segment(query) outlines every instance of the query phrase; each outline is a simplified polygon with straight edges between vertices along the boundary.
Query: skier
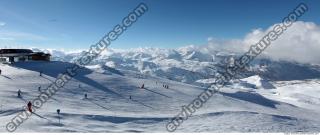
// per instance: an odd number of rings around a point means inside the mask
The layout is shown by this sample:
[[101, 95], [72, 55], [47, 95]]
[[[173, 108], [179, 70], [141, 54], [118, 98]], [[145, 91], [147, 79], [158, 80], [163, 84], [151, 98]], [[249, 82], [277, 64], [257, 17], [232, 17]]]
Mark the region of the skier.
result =
[[0, 76], [2, 71], [0, 68]]
[[42, 92], [41, 91], [41, 86], [39, 86], [38, 89], [38, 91]]
[[144, 84], [142, 84], [141, 89], [144, 89]]
[[18, 93], [18, 98], [21, 98], [21, 90], [19, 88]]
[[84, 98], [87, 99], [87, 93], [85, 93]]
[[131, 101], [132, 98], [130, 94], [129, 98]]
[[27, 105], [28, 109], [28, 111], [32, 113], [32, 104], [30, 100]]
[[42, 71], [39, 72], [39, 73], [42, 78]]
[[60, 123], [60, 109], [57, 109], [57, 112], [59, 120], [59, 125]]

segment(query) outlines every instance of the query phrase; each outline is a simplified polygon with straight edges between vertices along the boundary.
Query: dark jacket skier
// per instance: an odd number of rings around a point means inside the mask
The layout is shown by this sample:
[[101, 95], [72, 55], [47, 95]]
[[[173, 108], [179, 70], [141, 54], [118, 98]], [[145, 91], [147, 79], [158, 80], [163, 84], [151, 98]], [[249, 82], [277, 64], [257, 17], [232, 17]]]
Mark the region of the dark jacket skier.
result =
[[32, 113], [32, 104], [30, 100], [27, 105], [28, 109], [28, 111]]
[[18, 92], [18, 96], [20, 99], [21, 95], [21, 90], [19, 88]]

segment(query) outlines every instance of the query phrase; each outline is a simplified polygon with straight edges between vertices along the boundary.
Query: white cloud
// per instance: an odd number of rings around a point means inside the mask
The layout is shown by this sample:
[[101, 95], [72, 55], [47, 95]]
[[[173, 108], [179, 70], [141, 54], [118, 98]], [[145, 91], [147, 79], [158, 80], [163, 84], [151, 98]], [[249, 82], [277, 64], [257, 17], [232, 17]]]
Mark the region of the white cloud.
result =
[[4, 22], [0, 21], [0, 26], [5, 26], [7, 24]]
[[[262, 56], [269, 57], [276, 60], [281, 60], [294, 61], [302, 63], [313, 63], [320, 64], [320, 26], [312, 22], [303, 22], [299, 21], [290, 27], [275, 41], [263, 52]], [[243, 53], [248, 50], [251, 45], [255, 44], [274, 27], [272, 26], [265, 30], [261, 29], [256, 29], [246, 35], [244, 39], [225, 40], [225, 41], [210, 40], [207, 47], [214, 49], [221, 49], [235, 52], [239, 52]]]

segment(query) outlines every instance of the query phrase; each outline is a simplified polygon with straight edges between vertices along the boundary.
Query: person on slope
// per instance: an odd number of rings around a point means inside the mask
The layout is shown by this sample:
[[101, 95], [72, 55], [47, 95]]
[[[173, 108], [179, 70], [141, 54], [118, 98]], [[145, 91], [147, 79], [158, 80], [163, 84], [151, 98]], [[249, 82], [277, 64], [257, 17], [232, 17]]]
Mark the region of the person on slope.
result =
[[32, 104], [30, 100], [27, 105], [28, 109], [28, 111], [32, 113]]
[[21, 90], [19, 88], [18, 93], [18, 98], [21, 98]]
[[142, 84], [141, 89], [144, 89], [144, 84]]

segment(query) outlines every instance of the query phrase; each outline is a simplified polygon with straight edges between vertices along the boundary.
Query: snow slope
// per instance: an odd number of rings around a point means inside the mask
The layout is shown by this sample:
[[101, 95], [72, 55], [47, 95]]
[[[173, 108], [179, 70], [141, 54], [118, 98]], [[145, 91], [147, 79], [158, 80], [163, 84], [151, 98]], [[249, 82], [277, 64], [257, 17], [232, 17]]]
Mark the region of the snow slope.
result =
[[[181, 111], [181, 106], [188, 104], [200, 94], [204, 89], [200, 87], [144, 74], [140, 72], [130, 70], [116, 69], [102, 65], [94, 65], [84, 69], [39, 110], [35, 112], [46, 119], [34, 115], [28, 120], [20, 126], [16, 132], [166, 132], [165, 126], [167, 122]], [[275, 88], [267, 90], [247, 87], [241, 87], [237, 88], [229, 86], [223, 89], [212, 97], [209, 101], [190, 118], [186, 121], [178, 128], [177, 132], [320, 132], [320, 117], [319, 99], [320, 87], [319, 80], [314, 79], [306, 81], [282, 81], [272, 82]], [[0, 65], [2, 72], [0, 79], [0, 105], [2, 105], [0, 112], [0, 132], [6, 132], [5, 126], [15, 115], [21, 111], [21, 107], [25, 105], [27, 101], [34, 99], [39, 93], [38, 87], [46, 88], [66, 67], [72, 66], [72, 63], [62, 62], [23, 62], [12, 65]], [[58, 124], [56, 110], [60, 108], [62, 115], [61, 124]], [[16, 98], [17, 89], [21, 89], [23, 98]], [[161, 86], [165, 83], [171, 87], [167, 90]], [[43, 71], [43, 77], [39, 77], [39, 71]], [[84, 99], [84, 93], [88, 93], [88, 99]], [[145, 83], [145, 89], [138, 88]], [[172, 52], [172, 58], [176, 52]], [[192, 58], [189, 54], [188, 58]], [[131, 95], [132, 99], [128, 99]]]

